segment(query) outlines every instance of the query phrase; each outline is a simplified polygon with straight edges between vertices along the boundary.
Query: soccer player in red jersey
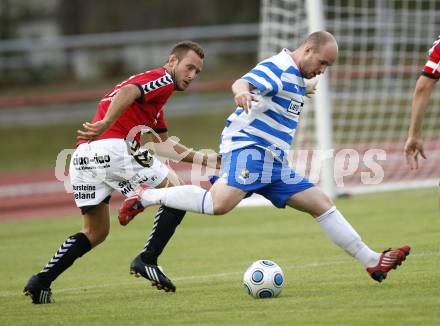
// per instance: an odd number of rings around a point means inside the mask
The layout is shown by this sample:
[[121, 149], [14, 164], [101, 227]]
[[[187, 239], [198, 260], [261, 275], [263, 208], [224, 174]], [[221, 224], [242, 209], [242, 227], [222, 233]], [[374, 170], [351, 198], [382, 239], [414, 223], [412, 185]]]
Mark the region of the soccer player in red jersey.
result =
[[[67, 238], [52, 258], [40, 272], [30, 278], [24, 289], [25, 294], [31, 296], [33, 303], [51, 303], [51, 283], [80, 257], [105, 240], [109, 232], [110, 225], [108, 204], [113, 190], [117, 190], [126, 196], [132, 196], [136, 187], [141, 184], [159, 188], [178, 184], [178, 177], [159, 160], [139, 145], [140, 138], [139, 127], [146, 128], [159, 139], [152, 139], [157, 142], [166, 142], [168, 138], [167, 126], [163, 111], [164, 105], [175, 90], [184, 91], [199, 74], [203, 67], [204, 51], [196, 42], [184, 41], [174, 46], [165, 66], [135, 75], [115, 86], [100, 102], [92, 122], [83, 123], [84, 130], [78, 130], [77, 147], [72, 156], [69, 173], [76, 203], [83, 215], [83, 230]], [[152, 233], [143, 250], [133, 261], [130, 268], [131, 273], [149, 280], [159, 289], [175, 292], [175, 287], [157, 264], [157, 258], [185, 215], [184, 211], [161, 206], [157, 212]], [[208, 157], [179, 143], [173, 143], [172, 150], [183, 157], [183, 161], [194, 162], [196, 158], [203, 157], [203, 164], [207, 165]]]
[[[411, 121], [407, 138], [404, 149], [404, 153], [407, 161], [411, 169], [418, 169], [418, 162], [419, 154], [422, 158], [427, 159], [424, 152], [423, 141], [421, 137], [421, 130], [424, 113], [428, 105], [432, 92], [440, 77], [440, 39], [438, 39], [429, 50], [429, 58], [425, 65], [421, 74], [416, 83], [412, 104], [412, 108]], [[440, 208], [440, 193], [439, 191], [438, 204]]]

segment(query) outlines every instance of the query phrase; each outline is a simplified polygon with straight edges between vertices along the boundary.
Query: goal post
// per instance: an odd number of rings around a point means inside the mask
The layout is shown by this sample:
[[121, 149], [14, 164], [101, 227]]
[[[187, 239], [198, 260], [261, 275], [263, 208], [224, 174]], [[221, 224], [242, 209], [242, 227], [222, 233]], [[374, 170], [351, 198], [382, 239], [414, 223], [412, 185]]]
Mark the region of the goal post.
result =
[[[323, 152], [324, 154], [333, 149], [332, 134], [332, 104], [330, 96], [328, 77], [328, 69], [319, 79], [319, 89], [317, 90], [313, 104], [313, 109], [315, 112], [315, 125], [320, 127], [316, 129], [317, 148]], [[325, 30], [325, 21], [322, 0], [318, 0], [314, 1], [306, 1], [306, 10], [308, 26], [308, 33], [310, 33], [321, 30]], [[321, 170], [321, 187], [325, 193], [333, 199], [336, 195], [335, 183], [333, 177], [334, 166], [332, 157], [322, 160], [323, 164]]]
[[[419, 170], [410, 170], [403, 155], [403, 148], [407, 135], [410, 118], [412, 97], [416, 81], [427, 58], [427, 51], [440, 33], [440, 1], [427, 0], [261, 0], [261, 18], [260, 59], [278, 53], [283, 48], [294, 49], [302, 42], [309, 32], [322, 29], [328, 30], [336, 37], [339, 47], [339, 56], [337, 61], [320, 79], [317, 93], [303, 111], [295, 140], [293, 163], [295, 168], [322, 186], [329, 195], [344, 193], [368, 192], [437, 185], [440, 173], [440, 85], [433, 93], [424, 119], [423, 134], [425, 149], [428, 159], [423, 161]], [[324, 160], [320, 170], [313, 169], [313, 158], [318, 149], [333, 149], [330, 159]]]

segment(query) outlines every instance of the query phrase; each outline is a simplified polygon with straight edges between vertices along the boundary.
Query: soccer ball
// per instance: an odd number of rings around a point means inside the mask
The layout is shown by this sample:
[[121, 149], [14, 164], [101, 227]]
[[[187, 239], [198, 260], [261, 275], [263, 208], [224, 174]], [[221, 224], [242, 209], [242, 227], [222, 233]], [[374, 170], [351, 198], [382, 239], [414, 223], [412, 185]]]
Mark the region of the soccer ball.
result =
[[255, 298], [265, 298], [276, 297], [280, 294], [284, 284], [284, 275], [282, 270], [275, 262], [268, 260], [259, 260], [254, 262], [253, 262], [245, 272], [243, 278], [244, 288], [247, 293]]

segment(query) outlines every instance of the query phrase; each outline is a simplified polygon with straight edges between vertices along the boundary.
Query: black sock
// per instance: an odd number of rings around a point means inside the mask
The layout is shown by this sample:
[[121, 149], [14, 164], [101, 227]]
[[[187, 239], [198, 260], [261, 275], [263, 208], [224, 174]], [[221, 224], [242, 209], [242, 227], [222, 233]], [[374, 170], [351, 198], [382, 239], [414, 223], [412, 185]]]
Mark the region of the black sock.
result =
[[52, 282], [63, 272], [74, 263], [75, 260], [80, 257], [84, 254], [91, 250], [91, 244], [87, 236], [83, 233], [77, 233], [77, 234], [70, 236], [60, 247], [52, 258], [38, 275], [40, 280], [44, 286], [49, 287]]
[[157, 258], [162, 252], [168, 242], [173, 235], [175, 230], [182, 220], [186, 213], [186, 211], [176, 209], [164, 206], [161, 206], [157, 212], [154, 220], [154, 224], [149, 238], [147, 241], [141, 254], [141, 258], [145, 263], [150, 264], [157, 265]]

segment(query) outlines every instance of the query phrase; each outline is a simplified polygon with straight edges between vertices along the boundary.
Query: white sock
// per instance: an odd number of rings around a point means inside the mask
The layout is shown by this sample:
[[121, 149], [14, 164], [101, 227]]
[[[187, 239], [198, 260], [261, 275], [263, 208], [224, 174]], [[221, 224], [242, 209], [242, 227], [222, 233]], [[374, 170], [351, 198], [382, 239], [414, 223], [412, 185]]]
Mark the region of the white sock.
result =
[[172, 208], [199, 213], [213, 215], [213, 202], [211, 192], [202, 188], [192, 185], [183, 185], [174, 187], [154, 189], [146, 189], [141, 193], [142, 200], [141, 201], [142, 205], [146, 207], [152, 205], [164, 205]]
[[334, 243], [361, 262], [366, 268], [376, 266], [380, 258], [380, 254], [372, 250], [364, 243], [359, 235], [336, 208], [337, 207], [333, 207], [316, 219], [316, 220], [326, 234]]

